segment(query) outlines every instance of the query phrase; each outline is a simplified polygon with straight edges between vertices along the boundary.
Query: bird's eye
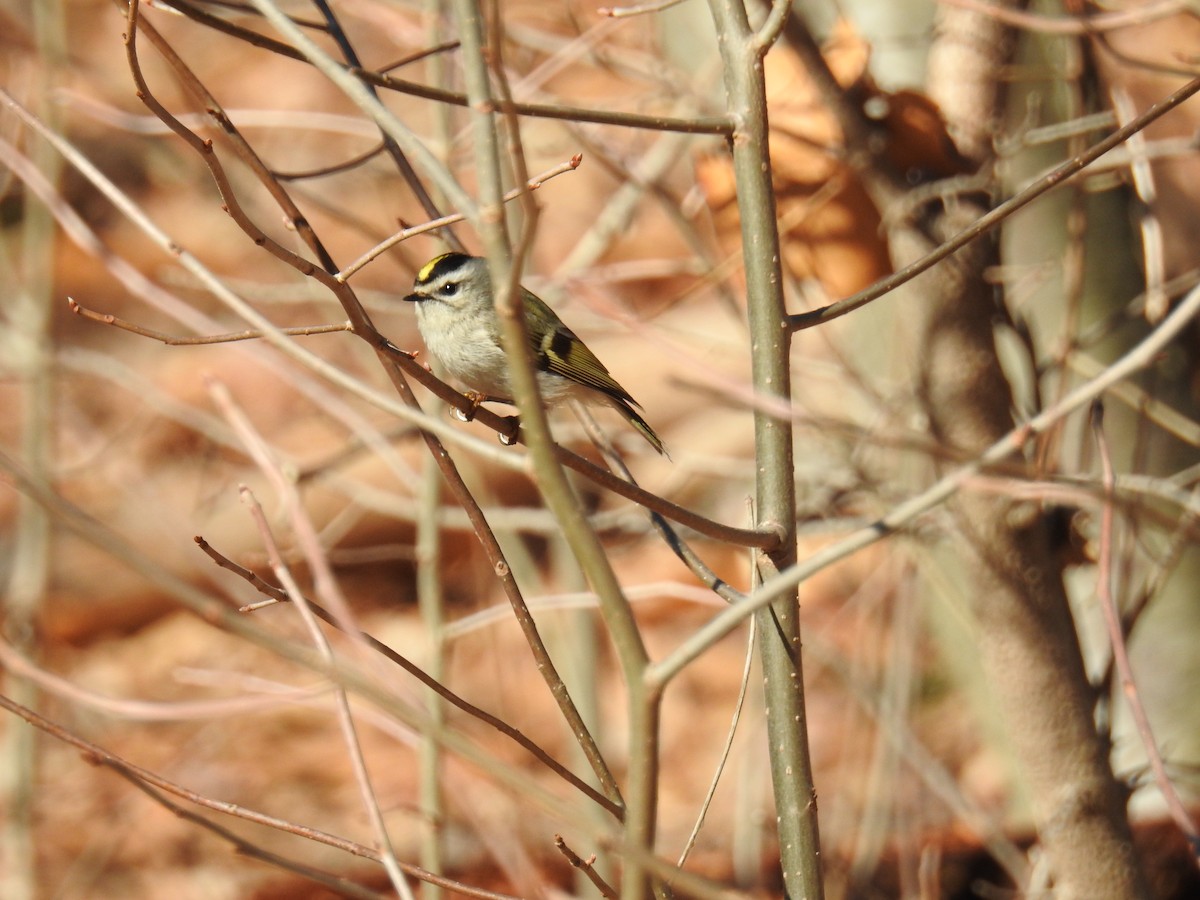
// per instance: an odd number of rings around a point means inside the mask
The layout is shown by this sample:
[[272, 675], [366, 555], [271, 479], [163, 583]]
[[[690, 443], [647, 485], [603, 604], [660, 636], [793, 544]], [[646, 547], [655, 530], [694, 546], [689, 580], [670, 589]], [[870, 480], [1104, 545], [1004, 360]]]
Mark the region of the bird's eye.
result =
[[439, 289], [440, 294], [445, 297], [450, 297], [455, 295], [458, 291], [459, 283], [455, 282], [445, 282]]

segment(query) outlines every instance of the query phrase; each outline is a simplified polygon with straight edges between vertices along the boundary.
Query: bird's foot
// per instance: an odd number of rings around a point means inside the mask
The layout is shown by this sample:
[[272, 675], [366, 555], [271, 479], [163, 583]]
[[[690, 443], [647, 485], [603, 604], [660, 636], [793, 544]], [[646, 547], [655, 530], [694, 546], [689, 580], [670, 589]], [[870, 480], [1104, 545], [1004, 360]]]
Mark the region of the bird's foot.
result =
[[505, 417], [506, 429], [497, 433], [498, 440], [505, 446], [512, 446], [518, 443], [520, 434], [520, 420], [518, 416]]
[[454, 408], [454, 414], [460, 421], [467, 422], [473, 421], [480, 406], [485, 403], [512, 403], [508, 399], [485, 394], [471, 390], [467, 390], [462, 394], [470, 401], [467, 409]]

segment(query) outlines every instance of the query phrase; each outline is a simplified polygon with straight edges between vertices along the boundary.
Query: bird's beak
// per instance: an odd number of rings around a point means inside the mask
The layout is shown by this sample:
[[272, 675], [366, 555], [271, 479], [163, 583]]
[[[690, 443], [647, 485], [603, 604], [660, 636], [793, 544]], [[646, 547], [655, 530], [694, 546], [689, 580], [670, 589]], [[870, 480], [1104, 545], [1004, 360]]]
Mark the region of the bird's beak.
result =
[[424, 299], [420, 294], [413, 293], [403, 297], [403, 300], [407, 302], [416, 302], [420, 301]]

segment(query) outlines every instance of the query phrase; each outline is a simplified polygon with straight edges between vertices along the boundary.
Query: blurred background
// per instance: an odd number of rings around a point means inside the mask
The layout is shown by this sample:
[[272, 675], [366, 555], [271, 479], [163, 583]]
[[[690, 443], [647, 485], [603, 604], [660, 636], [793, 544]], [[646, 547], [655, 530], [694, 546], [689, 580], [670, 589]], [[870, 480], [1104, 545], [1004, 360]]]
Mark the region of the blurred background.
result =
[[[125, 9], [101, 0], [0, 1], [0, 178], [0, 582], [4, 594], [2, 693], [73, 734], [191, 791], [369, 845], [373, 843], [329, 693], [319, 675], [180, 606], [188, 588], [232, 610], [263, 598], [245, 580], [215, 564], [194, 539], [273, 582], [261, 534], [238, 492], [252, 490], [304, 587], [313, 585], [288, 506], [213, 395], [223, 385], [295, 488], [358, 625], [569, 765], [585, 771], [465, 515], [444, 491], [415, 428], [261, 341], [173, 346], [71, 313], [67, 301], [178, 337], [242, 331], [248, 324], [10, 109], [15, 101], [86, 159], [168, 237], [279, 327], [344, 322], [333, 295], [251, 241], [227, 212], [205, 161], [139, 102], [125, 47]], [[1032, 837], [1027, 794], [978, 665], [969, 578], [951, 514], [935, 509], [903, 532], [823, 571], [800, 587], [806, 678], [828, 897], [987, 896]], [[529, 175], [584, 157], [531, 195], [540, 211], [523, 278], [578, 332], [640, 403], [672, 455], [659, 459], [616, 417], [597, 415], [645, 488], [716, 520], [745, 527], [754, 490], [753, 404], [736, 191], [722, 137], [522, 116], [519, 137]], [[1063, 25], [1074, 8], [1038, 3], [1012, 24], [1016, 53], [1002, 71], [1006, 102], [984, 169], [953, 152], [936, 106], [923, 95], [937, 10], [931, 2], [797, 4], [838, 82], [874, 119], [918, 206], [949, 184], [1003, 199], [1179, 86], [1194, 60], [1198, 28], [1185, 3], [1147, 16], [1117, 3], [1102, 37]], [[1147, 334], [1197, 281], [1196, 100], [1002, 226], [996, 340], [1019, 423], [1101, 370]], [[168, 810], [72, 744], [2, 717], [3, 897], [325, 897], [333, 890], [267, 864]], [[1121, 480], [1114, 584], [1131, 619], [1133, 668], [1176, 787], [1194, 802], [1200, 749], [1196, 518], [1196, 333], [1190, 329], [1143, 373], [1106, 394], [1106, 431]], [[919, 399], [909, 290], [794, 337], [792, 402], [802, 559], [929, 487], [948, 464]], [[428, 218], [384, 154], [376, 127], [313, 67], [177, 12], [165, 1], [140, 10], [289, 191], [336, 262], [344, 267], [395, 231]], [[436, 833], [445, 874], [470, 885], [524, 896], [591, 895], [552, 845], [557, 832], [586, 858], [594, 807], [481, 722], [443, 707], [438, 714], [488, 761], [440, 755], [442, 806], [434, 822], [421, 792], [430, 747], [418, 730], [364, 701], [354, 703], [365, 757], [399, 859], [415, 862]], [[674, 860], [687, 844], [744, 688], [748, 696], [688, 868], [754, 897], [780, 895], [760, 682], [744, 628], [722, 640], [672, 683], [665, 704], [659, 852]], [[508, 82], [517, 100], [685, 119], [721, 113], [723, 90], [711, 16], [700, 2], [614, 18], [579, 0], [496, 3]], [[774, 175], [790, 312], [803, 312], [855, 293], [891, 272], [886, 219], [842, 153], [842, 132], [796, 56], [782, 43], [767, 56]], [[529, 477], [468, 446], [449, 447], [495, 531], [569, 687], [619, 774], [625, 751], [624, 685], [578, 569]], [[1094, 594], [1101, 488], [1096, 445], [1081, 414], [1065, 419], [1033, 450], [1036, 474], [981, 475], [970, 491], [1028, 491], [1060, 509], [1065, 576], [1091, 674], [1101, 682], [1111, 660]], [[654, 535], [641, 509], [580, 479], [576, 484], [627, 590], [652, 658], [663, 656], [723, 607]], [[353, 1], [332, 5], [363, 66], [408, 80], [463, 91], [459, 54], [452, 20], [443, 3]], [[1132, 807], [1159, 896], [1183, 897], [1200, 886], [1153, 787], [1122, 702], [1100, 703], [1118, 775], [1133, 787]], [[309, 256], [273, 201], [160, 52], [140, 35], [136, 58], [155, 98], [214, 146], [240, 207], [271, 239]], [[446, 246], [424, 234], [383, 253], [349, 280], [378, 327], [400, 348], [423, 351], [406, 295], [417, 267]], [[399, 91], [382, 91], [385, 103], [471, 191], [475, 170], [466, 111]], [[385, 891], [378, 866], [335, 848], [206, 812], [252, 844]], [[373, 392], [391, 391], [370, 347], [344, 332], [295, 339]], [[698, 538], [698, 552], [730, 584], [749, 589], [749, 552]], [[435, 709], [416, 680], [375, 660], [376, 675], [400, 703]], [[268, 24], [239, 4], [193, 3], [216, 20], [278, 39]], [[293, 610], [281, 604], [245, 614], [285, 638], [302, 634]], [[535, 779], [573, 814], [527, 802], [497, 771]], [[574, 417], [554, 413], [555, 436], [582, 454], [597, 457]], [[420, 553], [436, 560], [438, 606], [417, 603]], [[419, 387], [424, 409], [500, 450], [490, 430], [455, 421]], [[314, 4], [288, 3], [296, 18], [315, 21]]]

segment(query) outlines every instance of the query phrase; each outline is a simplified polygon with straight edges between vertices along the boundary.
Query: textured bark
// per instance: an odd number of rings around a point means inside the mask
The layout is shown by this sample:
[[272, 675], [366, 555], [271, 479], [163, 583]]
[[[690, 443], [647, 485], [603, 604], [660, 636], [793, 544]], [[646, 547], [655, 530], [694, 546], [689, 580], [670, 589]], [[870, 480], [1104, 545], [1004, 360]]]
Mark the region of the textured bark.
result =
[[[982, 665], [999, 705], [1029, 793], [1039, 837], [1054, 876], [1055, 898], [1127, 899], [1148, 896], [1134, 854], [1125, 809], [1126, 794], [1113, 777], [1106, 743], [1096, 731], [1093, 718], [1094, 693], [1086, 678], [1078, 641], [1045, 517], [1037, 503], [967, 492], [953, 502], [964, 543], [966, 568], [975, 575], [973, 603]], [[992, 328], [995, 310], [991, 286], [982, 281], [983, 268], [992, 262], [989, 246], [980, 242], [919, 281], [923, 304], [921, 389], [933, 432], [947, 445], [968, 453], [980, 452], [1011, 428], [1011, 393], [996, 356]], [[938, 225], [954, 230], [982, 212], [965, 206], [960, 223], [943, 216]], [[916, 255], [915, 242], [897, 251]]]
[[[1000, 120], [1000, 108], [997, 102], [997, 76], [1011, 56], [1014, 40], [1011, 31], [994, 17], [941, 4], [935, 22], [935, 36], [930, 51], [927, 68], [927, 84], [947, 123], [949, 135], [961, 155], [978, 164], [992, 155], [992, 145]], [[1006, 6], [1019, 6], [1014, 3], [997, 3]]]

